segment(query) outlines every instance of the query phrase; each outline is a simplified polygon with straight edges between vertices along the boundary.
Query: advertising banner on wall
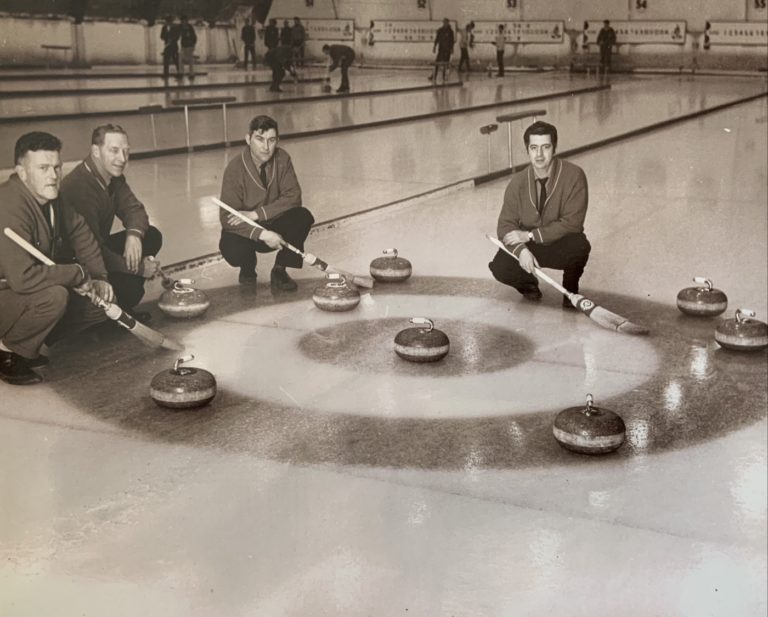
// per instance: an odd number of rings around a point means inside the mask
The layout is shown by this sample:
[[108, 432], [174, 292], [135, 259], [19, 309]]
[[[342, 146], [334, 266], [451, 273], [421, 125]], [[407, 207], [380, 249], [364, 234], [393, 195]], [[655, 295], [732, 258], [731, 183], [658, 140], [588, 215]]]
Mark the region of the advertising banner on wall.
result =
[[477, 21], [474, 33], [476, 43], [493, 43], [497, 34], [499, 25], [503, 23], [505, 27], [505, 40], [510, 43], [562, 43], [564, 39], [564, 21], [506, 21], [502, 22], [482, 21]]
[[[435, 40], [436, 32], [443, 24], [442, 21], [411, 21], [389, 20], [385, 21], [375, 20], [372, 31], [375, 42], [427, 42], [431, 43]], [[457, 30], [457, 23], [451, 22], [451, 27], [454, 31], [455, 37]]]
[[[616, 32], [617, 44], [683, 44], [686, 36], [686, 21], [611, 21], [611, 26]], [[584, 27], [585, 44], [596, 44], [598, 35], [603, 23], [603, 19], [596, 19], [585, 22]]]
[[714, 45], [753, 45], [768, 46], [768, 24], [755, 22], [732, 22], [708, 21], [705, 30], [705, 45], [709, 44]]
[[768, 19], [768, 0], [747, 0], [747, 21], [761, 21], [766, 22]]
[[[305, 28], [308, 39], [315, 40], [338, 41], [352, 41], [354, 38], [354, 20], [350, 19], [337, 20], [329, 19], [302, 19], [301, 21]], [[293, 18], [275, 17], [277, 21], [278, 27], [281, 27], [286, 19], [292, 26], [294, 22]]]

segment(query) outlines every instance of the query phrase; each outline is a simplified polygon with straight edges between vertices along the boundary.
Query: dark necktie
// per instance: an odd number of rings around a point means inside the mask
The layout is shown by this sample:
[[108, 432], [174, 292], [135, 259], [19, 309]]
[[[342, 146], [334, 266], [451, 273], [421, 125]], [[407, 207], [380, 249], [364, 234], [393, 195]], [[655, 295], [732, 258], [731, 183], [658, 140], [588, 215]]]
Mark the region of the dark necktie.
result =
[[53, 234], [54, 228], [51, 213], [52, 215], [52, 206], [50, 201], [42, 206], [42, 210], [43, 216], [46, 222], [51, 234]]
[[540, 184], [540, 188], [538, 204], [538, 209], [540, 212], [543, 208], [547, 198], [546, 183], [549, 178], [542, 178], [537, 180]]
[[266, 190], [268, 182], [267, 180], [266, 163], [265, 163], [260, 166], [259, 171], [260, 178], [263, 185]]

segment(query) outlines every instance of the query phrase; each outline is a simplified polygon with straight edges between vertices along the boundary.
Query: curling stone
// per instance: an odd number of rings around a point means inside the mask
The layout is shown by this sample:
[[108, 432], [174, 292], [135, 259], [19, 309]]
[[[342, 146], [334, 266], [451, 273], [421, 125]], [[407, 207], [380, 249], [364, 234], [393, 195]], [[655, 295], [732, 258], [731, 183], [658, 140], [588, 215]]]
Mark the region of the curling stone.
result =
[[327, 78], [324, 81], [322, 88], [322, 92], [325, 93], [331, 93], [332, 90], [330, 80], [331, 79]]
[[352, 310], [359, 304], [361, 297], [357, 288], [354, 284], [348, 283], [346, 279], [342, 275], [335, 273], [328, 273], [326, 283], [315, 288], [312, 298], [315, 305], [322, 310], [332, 312], [340, 312]]
[[740, 351], [756, 351], [768, 347], [768, 324], [752, 318], [756, 315], [754, 311], [743, 309], [736, 309], [735, 318], [723, 320], [717, 327], [715, 333], [715, 340], [724, 348]]
[[593, 406], [593, 396], [588, 393], [586, 407], [573, 407], [565, 409], [558, 414], [553, 425], [553, 433], [555, 438], [561, 446], [571, 451], [588, 454], [601, 454], [610, 452], [620, 447], [624, 441], [626, 429], [625, 424], [621, 417], [613, 411]]
[[215, 377], [209, 372], [195, 367], [179, 366], [195, 358], [192, 354], [177, 359], [173, 368], [159, 373], [152, 379], [150, 386], [150, 395], [154, 402], [160, 406], [178, 409], [184, 409], [204, 406], [215, 397], [217, 389]]
[[450, 342], [448, 337], [443, 331], [434, 328], [434, 322], [427, 318], [418, 317], [410, 319], [411, 323], [424, 327], [418, 327], [408, 328], [399, 332], [394, 339], [395, 351], [398, 356], [408, 361], [422, 363], [439, 361], [448, 355]]
[[411, 264], [408, 260], [398, 256], [397, 248], [383, 250], [384, 257], [375, 258], [370, 265], [370, 274], [376, 281], [385, 282], [400, 282], [404, 281], [410, 277], [412, 273], [412, 268]]
[[681, 312], [693, 316], [703, 316], [707, 317], [720, 315], [727, 309], [727, 296], [723, 291], [713, 288], [712, 280], [702, 277], [694, 277], [693, 281], [706, 287], [689, 287], [681, 290], [677, 296], [677, 306]]
[[203, 314], [210, 307], [210, 302], [206, 294], [202, 291], [191, 286], [195, 281], [191, 279], [179, 279], [173, 283], [173, 287], [162, 294], [159, 300], [158, 305], [161, 311], [167, 315], [176, 318], [192, 318]]

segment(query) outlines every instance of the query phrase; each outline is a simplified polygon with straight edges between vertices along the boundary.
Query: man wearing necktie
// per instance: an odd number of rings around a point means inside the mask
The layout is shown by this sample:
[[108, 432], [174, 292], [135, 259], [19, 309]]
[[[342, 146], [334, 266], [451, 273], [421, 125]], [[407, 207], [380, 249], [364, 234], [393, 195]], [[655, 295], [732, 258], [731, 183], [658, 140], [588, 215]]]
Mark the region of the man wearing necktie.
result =
[[239, 268], [239, 283], [255, 287], [257, 254], [278, 250], [270, 277], [272, 292], [291, 292], [297, 290], [297, 285], [286, 272], [286, 268], [301, 268], [303, 264], [301, 256], [281, 246], [284, 241], [302, 250], [314, 220], [310, 211], [302, 206], [302, 193], [289, 154], [278, 146], [279, 132], [277, 122], [269, 116], [261, 115], [252, 119], [246, 137], [246, 147], [227, 165], [222, 178], [221, 200], [265, 229], [254, 227], [222, 209], [219, 214], [222, 227], [219, 247], [223, 257], [230, 265]]
[[20, 136], [14, 150], [15, 172], [8, 181], [0, 185], [0, 230], [9, 228], [53, 261], [53, 267], [42, 264], [0, 232], [0, 379], [12, 385], [28, 385], [39, 383], [42, 378], [35, 370], [49, 364], [43, 349], [63, 337], [106, 319], [104, 311], [76, 292], [91, 293], [108, 302], [114, 301], [114, 292], [107, 280], [107, 273], [98, 243], [85, 220], [73, 210], [63, 208], [58, 200], [61, 177], [61, 141], [49, 133], [33, 132]]
[[[583, 170], [574, 164], [555, 157], [557, 145], [557, 128], [540, 120], [527, 128], [524, 134], [524, 141], [531, 164], [521, 171], [513, 175], [506, 189], [497, 227], [498, 237], [518, 259], [513, 258], [500, 249], [489, 266], [494, 278], [517, 289], [527, 300], [538, 301], [542, 298], [537, 279], [533, 273], [535, 267], [563, 270], [562, 284], [571, 293], [579, 292], [579, 282], [589, 257], [591, 246], [583, 231], [588, 202], [587, 180]], [[563, 297], [563, 308], [573, 308], [569, 300]]]

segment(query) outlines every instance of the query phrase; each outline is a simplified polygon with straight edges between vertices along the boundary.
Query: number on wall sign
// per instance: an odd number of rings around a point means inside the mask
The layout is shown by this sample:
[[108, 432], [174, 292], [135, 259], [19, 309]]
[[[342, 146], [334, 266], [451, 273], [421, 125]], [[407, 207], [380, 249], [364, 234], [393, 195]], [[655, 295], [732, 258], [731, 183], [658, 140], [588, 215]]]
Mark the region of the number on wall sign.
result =
[[420, 9], [425, 9], [426, 7], [427, 0], [417, 0], [417, 8]]
[[647, 0], [636, 0], [636, 1], [635, 5], [637, 10], [643, 10], [647, 9], [647, 4], [648, 4]]
[[766, 9], [767, 4], [767, 0], [754, 0], [754, 8], [759, 10], [764, 9]]
[[506, 0], [507, 8], [510, 9], [516, 9], [517, 7], [517, 0]]
[[305, 5], [308, 7], [313, 7], [314, 5], [314, 0], [305, 0]]

